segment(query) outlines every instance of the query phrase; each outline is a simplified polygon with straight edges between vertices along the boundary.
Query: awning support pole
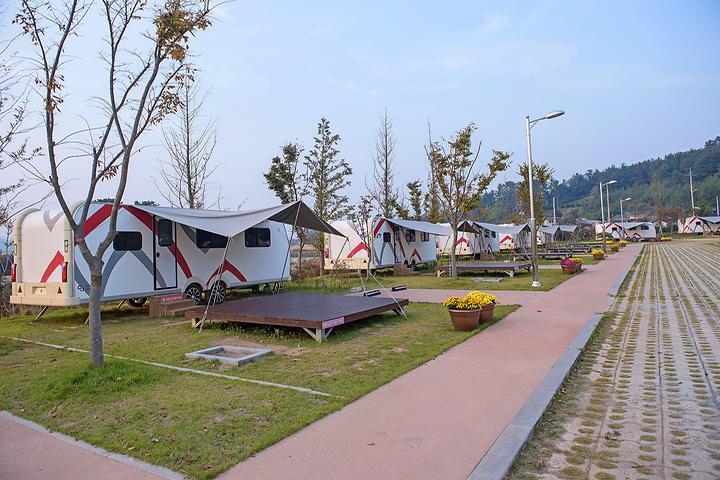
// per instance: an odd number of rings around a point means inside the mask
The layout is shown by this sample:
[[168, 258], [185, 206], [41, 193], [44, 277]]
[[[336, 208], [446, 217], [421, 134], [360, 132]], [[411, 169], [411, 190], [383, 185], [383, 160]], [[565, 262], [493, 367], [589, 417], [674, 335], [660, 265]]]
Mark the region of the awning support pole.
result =
[[[294, 236], [295, 230], [297, 225], [297, 221], [299, 216], [300, 208], [301, 204], [298, 202], [297, 206], [295, 218], [292, 227], [290, 235], [288, 242], [288, 246], [285, 258], [283, 264], [283, 266], [280, 278], [281, 282], [284, 277], [285, 268], [288, 262], [288, 258], [290, 255], [291, 247]], [[302, 255], [302, 252], [299, 253]]]
[[198, 333], [201, 333], [202, 329], [207, 318], [208, 312], [212, 302], [213, 307], [215, 304], [217, 288], [220, 283], [224, 269], [227, 253], [232, 237], [227, 237], [227, 240], [220, 265], [218, 268], [217, 280], [213, 284], [207, 304], [202, 318], [200, 319]]

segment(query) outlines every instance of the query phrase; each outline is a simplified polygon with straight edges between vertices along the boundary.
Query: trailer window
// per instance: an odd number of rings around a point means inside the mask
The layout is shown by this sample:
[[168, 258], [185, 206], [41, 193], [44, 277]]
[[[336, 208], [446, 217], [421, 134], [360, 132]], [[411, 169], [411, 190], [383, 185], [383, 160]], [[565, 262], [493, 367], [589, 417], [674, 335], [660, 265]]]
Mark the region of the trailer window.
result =
[[421, 232], [421, 242], [429, 242], [430, 238], [430, 234], [426, 232]]
[[391, 243], [391, 236], [390, 232], [384, 232], [382, 237], [383, 239], [383, 243]]
[[409, 229], [408, 228], [405, 232], [405, 236], [406, 240], [407, 243], [411, 243], [416, 241], [416, 234], [415, 230]]
[[649, 230], [649, 226], [645, 225], [643, 225], [639, 227], [641, 228], [639, 229], [644, 230]]
[[113, 249], [116, 251], [136, 251], [142, 249], [142, 236], [140, 232], [134, 231], [118, 231], [113, 241]]
[[197, 228], [196, 235], [196, 246], [199, 248], [226, 248], [228, 240], [227, 237], [210, 232], [205, 231]]
[[270, 247], [271, 243], [270, 228], [251, 228], [245, 231], [245, 247]]
[[173, 225], [172, 221], [165, 219], [158, 219], [157, 225], [158, 245], [164, 247], [170, 247], [173, 243]]

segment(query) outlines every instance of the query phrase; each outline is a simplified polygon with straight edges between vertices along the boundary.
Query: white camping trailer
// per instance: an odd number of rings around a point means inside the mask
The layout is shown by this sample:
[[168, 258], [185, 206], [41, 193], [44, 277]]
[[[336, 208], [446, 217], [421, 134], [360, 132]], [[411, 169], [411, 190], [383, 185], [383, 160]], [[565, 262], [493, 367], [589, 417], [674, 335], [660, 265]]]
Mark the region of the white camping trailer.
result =
[[[310, 229], [341, 234], [316, 216], [303, 202], [244, 212], [229, 212], [134, 205], [121, 205], [117, 219], [117, 235], [104, 256], [102, 300], [132, 299], [141, 304], [149, 296], [182, 292], [199, 303], [203, 293], [216, 286], [216, 302], [224, 301], [226, 288], [247, 287], [285, 281], [290, 278], [289, 235], [286, 226], [296, 224]], [[69, 223], [61, 210], [45, 211], [30, 209], [21, 213], [15, 223], [15, 262], [13, 266], [11, 303], [47, 306], [69, 306], [87, 303], [90, 287], [89, 269], [76, 243]], [[94, 251], [107, 234], [112, 205], [104, 203], [92, 203], [82, 230], [89, 248]], [[78, 221], [82, 213], [79, 204], [71, 210]]]
[[560, 230], [559, 235], [559, 240], [568, 240], [574, 238], [577, 229], [577, 225], [558, 225]]
[[[530, 227], [526, 224], [519, 225], [509, 224], [502, 224], [478, 223], [485, 229], [495, 234], [491, 238], [491, 243], [493, 247], [493, 251], [497, 251], [521, 249], [529, 248], [531, 246], [530, 241]], [[494, 249], [497, 243], [497, 250]]]
[[333, 227], [344, 234], [346, 238], [342, 238], [335, 235], [325, 234], [324, 269], [342, 268], [356, 270], [387, 268], [399, 264], [414, 265], [435, 260], [435, 235], [441, 230], [437, 225], [427, 222], [392, 219], [376, 216], [370, 223], [366, 232], [372, 232], [372, 243], [369, 247], [363, 239], [363, 235], [359, 227], [349, 220], [340, 220], [332, 223]]
[[[360, 228], [349, 220], [338, 220], [330, 224], [338, 231], [344, 236], [325, 234], [324, 249], [324, 268], [329, 271], [335, 268], [357, 270], [384, 268], [391, 267], [397, 263], [393, 246], [394, 242], [394, 233], [391, 225], [383, 217], [377, 216], [369, 222], [366, 232], [372, 232], [372, 243], [369, 248], [365, 241]], [[370, 258], [370, 250], [372, 250], [372, 258]]]
[[678, 225], [680, 233], [689, 234], [720, 234], [720, 216], [706, 216], [702, 217], [697, 215], [686, 218], [684, 221], [678, 220]]
[[557, 243], [558, 238], [561, 231], [560, 226], [556, 225], [542, 225], [538, 227], [537, 234], [537, 240], [539, 245], [547, 246]]
[[[611, 237], [616, 240], [624, 239], [636, 241], [651, 241], [656, 239], [657, 235], [656, 228], [652, 222], [610, 222], [605, 224], [605, 228], [606, 236]], [[597, 223], [595, 227], [596, 238], [601, 238], [602, 234], [602, 223]]]
[[[475, 256], [486, 252], [482, 236], [478, 234], [474, 226], [474, 222], [465, 220], [458, 227], [457, 238], [455, 245], [455, 255], [460, 256]], [[436, 242], [437, 246], [436, 250], [438, 255], [450, 255], [452, 248], [452, 230], [449, 223], [437, 225], [446, 231], [436, 236]]]
[[446, 233], [446, 229], [442, 226], [429, 222], [414, 220], [392, 219], [386, 219], [391, 226], [395, 235], [395, 252], [398, 263], [402, 263], [406, 265], [415, 265], [434, 261], [437, 259], [436, 244], [436, 240], [437, 236]]

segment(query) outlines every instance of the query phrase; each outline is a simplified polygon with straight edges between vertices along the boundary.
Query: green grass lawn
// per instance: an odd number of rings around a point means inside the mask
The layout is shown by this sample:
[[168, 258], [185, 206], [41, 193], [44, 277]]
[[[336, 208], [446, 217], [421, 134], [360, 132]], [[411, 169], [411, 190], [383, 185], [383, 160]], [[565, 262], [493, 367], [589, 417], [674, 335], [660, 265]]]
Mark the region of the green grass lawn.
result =
[[[464, 273], [453, 279], [446, 276], [438, 277], [432, 272], [423, 273], [419, 275], [407, 276], [377, 275], [377, 279], [383, 287], [389, 288], [395, 285], [405, 285], [409, 288], [453, 289], [475, 290], [550, 290], [564, 281], [569, 279], [573, 275], [566, 275], [559, 269], [539, 269], [542, 287], [538, 289], [531, 288], [532, 275], [523, 270], [521, 274], [517, 272], [513, 278], [501, 273], [490, 275], [480, 275], [476, 273]], [[316, 277], [300, 280], [294, 280], [288, 283], [286, 288], [304, 291], [322, 291], [336, 293], [346, 293], [353, 287], [357, 287], [361, 285], [359, 274], [346, 273], [333, 275], [327, 273], [324, 278]], [[497, 277], [503, 278], [502, 282], [480, 282], [471, 280], [480, 276]], [[379, 284], [372, 279], [368, 280], [364, 279], [368, 289], [378, 288]]]
[[[316, 420], [422, 364], [481, 331], [455, 332], [442, 305], [414, 304], [407, 307], [407, 320], [390, 312], [334, 330], [326, 342], [319, 344], [300, 330], [230, 325], [208, 325], [200, 334], [180, 319], [149, 319], [130, 309], [104, 308], [105, 353], [224, 373], [237, 376], [311, 388], [338, 396], [330, 397], [181, 372], [125, 361], [109, 359], [105, 370], [89, 369], [87, 354], [62, 351], [0, 338], [0, 408], [101, 447], [176, 470], [194, 478], [212, 478], [229, 467]], [[86, 312], [79, 308], [50, 312], [36, 322], [30, 315], [0, 319], [0, 334], [87, 349]], [[274, 355], [238, 368], [184, 358], [184, 353], [219, 344], [261, 345], [276, 350]], [[503, 305], [496, 307], [496, 322], [517, 307]]]

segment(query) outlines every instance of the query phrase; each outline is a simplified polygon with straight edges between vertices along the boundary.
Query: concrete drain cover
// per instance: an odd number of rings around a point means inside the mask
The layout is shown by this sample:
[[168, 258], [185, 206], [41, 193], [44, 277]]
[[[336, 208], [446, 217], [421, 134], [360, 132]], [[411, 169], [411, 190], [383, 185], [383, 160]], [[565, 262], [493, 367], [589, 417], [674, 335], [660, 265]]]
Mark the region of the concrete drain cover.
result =
[[239, 346], [217, 346], [185, 354], [187, 358], [199, 358], [207, 360], [217, 360], [225, 364], [236, 366], [259, 359], [272, 353], [272, 350], [268, 349]]

